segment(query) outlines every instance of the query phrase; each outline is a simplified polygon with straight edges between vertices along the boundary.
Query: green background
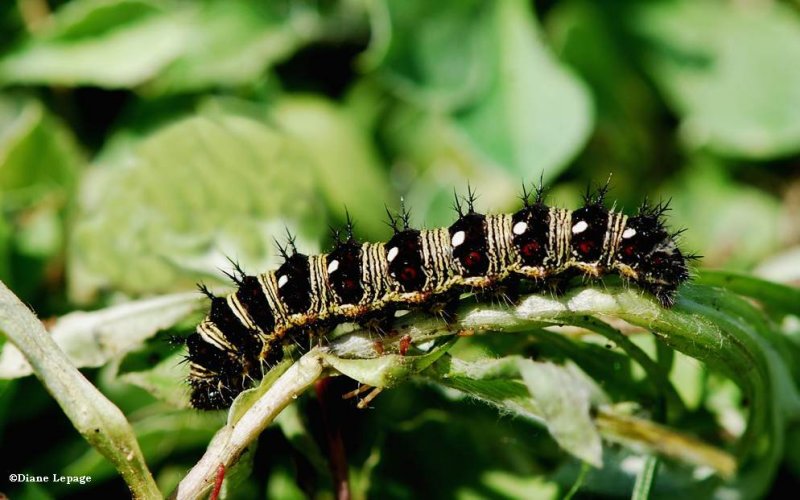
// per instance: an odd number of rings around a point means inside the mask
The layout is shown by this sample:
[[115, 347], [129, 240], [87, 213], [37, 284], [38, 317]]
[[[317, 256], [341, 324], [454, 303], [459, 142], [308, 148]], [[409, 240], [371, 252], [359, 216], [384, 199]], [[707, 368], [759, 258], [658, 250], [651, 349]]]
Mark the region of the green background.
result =
[[[297, 235], [298, 247], [307, 254], [330, 248], [329, 225], [340, 226], [348, 209], [362, 240], [381, 241], [389, 237], [383, 206], [396, 210], [402, 195], [417, 226], [447, 225], [453, 220], [452, 193], [476, 187], [480, 211], [501, 212], [517, 209], [521, 183], [545, 180], [549, 203], [574, 209], [587, 185], [611, 181], [616, 208], [632, 214], [644, 197], [672, 200], [669, 226], [683, 229], [681, 248], [704, 255], [701, 266], [751, 272], [796, 285], [800, 280], [800, 4], [795, 1], [706, 1], [339, 0], [296, 1], [16, 0], [0, 4], [0, 278], [45, 320], [76, 310], [98, 309], [132, 299], [192, 289], [198, 280], [225, 291], [229, 256], [253, 273], [277, 265], [274, 239], [283, 242], [286, 228]], [[580, 463], [564, 454], [543, 429], [427, 386], [407, 385], [383, 394], [368, 413], [347, 410], [346, 436], [354, 495], [404, 498], [421, 489], [432, 497], [503, 498], [562, 495], [575, 483]], [[125, 496], [125, 485], [76, 433], [35, 379], [0, 380], [0, 446], [3, 450], [0, 489], [15, 498], [80, 497], [88, 493]], [[133, 421], [148, 463], [163, 490], [168, 492], [199, 456], [224, 417], [179, 409], [151, 383], [123, 378], [155, 363], [172, 352], [160, 337], [142, 355], [106, 360], [85, 371]], [[237, 487], [240, 498], [288, 497], [304, 491], [325, 499], [333, 494], [319, 445], [319, 411], [308, 397], [265, 434], [253, 460], [256, 472]], [[727, 380], [684, 357], [673, 381], [694, 410], [694, 431], [746, 412]], [[628, 497], [635, 478], [625, 472], [625, 453], [613, 447], [606, 470], [590, 472], [583, 493]], [[5, 484], [9, 472], [93, 471], [95, 479], [89, 488]], [[771, 491], [800, 478], [798, 446], [789, 446]], [[528, 339], [496, 348], [558, 360], [558, 355]], [[676, 472], [657, 483], [662, 496], [678, 489], [692, 495], [690, 476]], [[192, 317], [171, 333], [191, 331]], [[626, 397], [638, 392], [617, 387]]]

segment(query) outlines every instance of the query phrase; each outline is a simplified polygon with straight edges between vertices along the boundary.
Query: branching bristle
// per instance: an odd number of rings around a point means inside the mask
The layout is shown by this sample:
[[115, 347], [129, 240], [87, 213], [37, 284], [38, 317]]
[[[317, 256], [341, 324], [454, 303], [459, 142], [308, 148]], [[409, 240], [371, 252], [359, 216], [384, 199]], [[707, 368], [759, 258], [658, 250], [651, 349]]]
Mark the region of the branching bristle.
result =
[[207, 297], [212, 300], [216, 298], [210, 291], [206, 285], [202, 283], [198, 283], [197, 286], [198, 290]]
[[231, 258], [226, 256], [226, 259], [230, 262], [233, 267], [233, 273], [222, 268], [218, 269], [236, 284], [241, 286], [243, 280], [246, 275], [238, 263]]
[[280, 256], [282, 257], [284, 261], [285, 261], [289, 259], [289, 255], [285, 246], [281, 245], [281, 243], [276, 239], [274, 239], [275, 244]]
[[584, 195], [584, 206], [599, 206], [603, 205], [610, 188], [611, 175], [610, 174], [605, 184], [600, 186], [594, 191], [592, 189], [591, 182], [587, 187], [586, 192]]
[[406, 207], [403, 196], [400, 199], [400, 212], [395, 215], [392, 215], [391, 210], [385, 206], [386, 212], [389, 220], [388, 224], [393, 230], [395, 234], [410, 228], [410, 211]]
[[464, 214], [460, 199], [457, 193], [454, 188], [454, 202], [453, 209], [458, 213], [459, 217], [463, 217], [465, 215]]
[[285, 227], [286, 235], [287, 233], [288, 247], [292, 253], [292, 255], [297, 254], [296, 240], [296, 236], [292, 234], [288, 228], [289, 227]]
[[465, 200], [467, 203], [468, 209], [468, 213], [471, 214], [475, 213], [475, 204], [477, 197], [476, 191], [472, 189], [471, 185], [468, 182], [467, 188], [468, 194]]

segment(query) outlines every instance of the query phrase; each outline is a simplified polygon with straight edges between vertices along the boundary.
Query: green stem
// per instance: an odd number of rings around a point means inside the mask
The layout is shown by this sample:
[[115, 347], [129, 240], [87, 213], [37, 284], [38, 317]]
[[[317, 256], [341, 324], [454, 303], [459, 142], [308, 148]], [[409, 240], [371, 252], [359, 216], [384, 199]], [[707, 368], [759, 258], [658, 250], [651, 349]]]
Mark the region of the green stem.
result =
[[[458, 377], [436, 376], [446, 364], [444, 355], [457, 331], [488, 332], [524, 332], [554, 324], [581, 324], [600, 331], [622, 345], [631, 357], [640, 363], [664, 394], [676, 392], [667, 381], [666, 372], [621, 334], [599, 319], [618, 318], [651, 331], [666, 346], [693, 357], [731, 377], [750, 401], [748, 425], [737, 446], [738, 461], [749, 465], [735, 480], [749, 496], [762, 496], [780, 457], [786, 415], [797, 408], [798, 394], [785, 364], [768, 341], [770, 324], [747, 302], [723, 290], [694, 285], [683, 287], [677, 306], [667, 310], [638, 291], [612, 287], [602, 290], [591, 288], [577, 290], [556, 298], [536, 295], [523, 296], [514, 308], [478, 304], [462, 305], [453, 323], [447, 324], [421, 312], [408, 314], [398, 319], [392, 329], [396, 336], [382, 339], [383, 350], [376, 352], [374, 335], [369, 330], [359, 330], [332, 340], [329, 347], [313, 349], [284, 373], [251, 405], [234, 404], [242, 418], [232, 418], [211, 444], [206, 455], [182, 482], [176, 494], [178, 498], [195, 498], [208, 489], [219, 464], [230, 465], [247, 445], [299, 394], [312, 384], [318, 377], [335, 369], [369, 385], [390, 387], [417, 375], [434, 379], [443, 384], [458, 382]], [[646, 420], [625, 415], [600, 405], [593, 423], [604, 437], [690, 463], [710, 466], [730, 480], [738, 465], [731, 455], [688, 436]], [[412, 350], [407, 355], [385, 354], [399, 352], [395, 345], [402, 337], [411, 337]], [[496, 394], [498, 398], [516, 398], [526, 391], [525, 385], [506, 387], [510, 393]], [[531, 414], [531, 408], [520, 408]]]
[[116, 467], [129, 487], [134, 498], [149, 499], [162, 497], [145, 462], [134, 433], [124, 414], [82, 375], [69, 361], [34, 314], [0, 281], [0, 329], [23, 354], [33, 368], [35, 374], [57, 402], [81, 435]]
[[631, 497], [632, 500], [648, 500], [650, 497], [650, 493], [654, 485], [657, 471], [659, 464], [659, 459], [654, 456], [650, 455], [645, 458], [642, 469], [637, 476], [633, 491]]
[[800, 302], [800, 289], [777, 283], [757, 278], [753, 276], [727, 271], [717, 270], [702, 270], [694, 280], [695, 284], [714, 286], [727, 289], [741, 295], [755, 298], [764, 303], [788, 313], [797, 313]]

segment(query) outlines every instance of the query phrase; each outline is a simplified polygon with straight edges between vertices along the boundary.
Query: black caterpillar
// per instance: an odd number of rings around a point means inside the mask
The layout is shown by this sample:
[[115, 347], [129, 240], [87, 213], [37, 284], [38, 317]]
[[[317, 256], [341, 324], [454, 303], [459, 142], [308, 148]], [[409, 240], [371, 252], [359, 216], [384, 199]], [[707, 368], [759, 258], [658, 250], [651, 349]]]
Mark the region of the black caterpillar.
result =
[[577, 274], [594, 279], [613, 272], [653, 294], [665, 308], [672, 306], [677, 287], [688, 278], [687, 259], [674, 243], [678, 233], [669, 233], [662, 219], [668, 204], [650, 205], [646, 201], [633, 218], [603, 207], [608, 185], [592, 193], [587, 190], [583, 206], [575, 211], [545, 206], [541, 187], [532, 195], [523, 189], [523, 208], [514, 214], [483, 215], [474, 211], [474, 192], [464, 199], [466, 206], [456, 197], [457, 220], [448, 228], [421, 230], [409, 228], [409, 213], [403, 208], [397, 217], [387, 211], [394, 234], [387, 243], [361, 243], [356, 241], [349, 215], [344, 235], [334, 231], [335, 245], [331, 253], [311, 256], [298, 253], [291, 237], [287, 248], [280, 248], [285, 262], [276, 270], [253, 276], [246, 275], [237, 264], [230, 276], [239, 288], [227, 297], [215, 297], [204, 287], [200, 287], [211, 299], [211, 312], [187, 339], [190, 367], [191, 403], [195, 408], [208, 410], [228, 407], [236, 396], [264, 374], [269, 367], [283, 356], [283, 341], [311, 333], [323, 335], [342, 322], [364, 322], [392, 318], [395, 310], [445, 303], [465, 292], [485, 292], [513, 286], [521, 279], [528, 285], [562, 282]]

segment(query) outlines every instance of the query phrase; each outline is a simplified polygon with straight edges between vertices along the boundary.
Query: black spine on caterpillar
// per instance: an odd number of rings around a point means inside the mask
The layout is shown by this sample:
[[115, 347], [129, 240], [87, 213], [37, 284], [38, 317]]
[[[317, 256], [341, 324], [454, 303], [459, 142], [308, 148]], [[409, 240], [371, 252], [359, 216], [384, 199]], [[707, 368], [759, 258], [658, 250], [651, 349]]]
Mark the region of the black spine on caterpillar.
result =
[[545, 206], [541, 186], [533, 194], [523, 191], [523, 207], [514, 214], [483, 215], [474, 210], [475, 194], [470, 190], [463, 202], [456, 197], [457, 220], [448, 228], [418, 230], [410, 227], [408, 213], [404, 207], [398, 216], [389, 215], [394, 234], [386, 243], [360, 243], [355, 239], [349, 214], [344, 233], [334, 232], [335, 246], [329, 254], [308, 256], [298, 253], [290, 236], [288, 248], [279, 247], [285, 262], [276, 270], [249, 277], [234, 263], [235, 272], [229, 275], [238, 286], [237, 292], [218, 298], [201, 288], [211, 299], [211, 311], [187, 340], [192, 405], [200, 410], [225, 408], [283, 355], [283, 342], [311, 333], [321, 336], [343, 321], [360, 322], [389, 317], [397, 308], [424, 307], [445, 301], [462, 292], [488, 290], [521, 279], [536, 283], [573, 274], [596, 278], [613, 272], [653, 294], [665, 308], [673, 305], [677, 287], [689, 277], [686, 259], [662, 220], [668, 204], [643, 205], [632, 218], [604, 207], [607, 185], [586, 195], [583, 206], [575, 211]]

